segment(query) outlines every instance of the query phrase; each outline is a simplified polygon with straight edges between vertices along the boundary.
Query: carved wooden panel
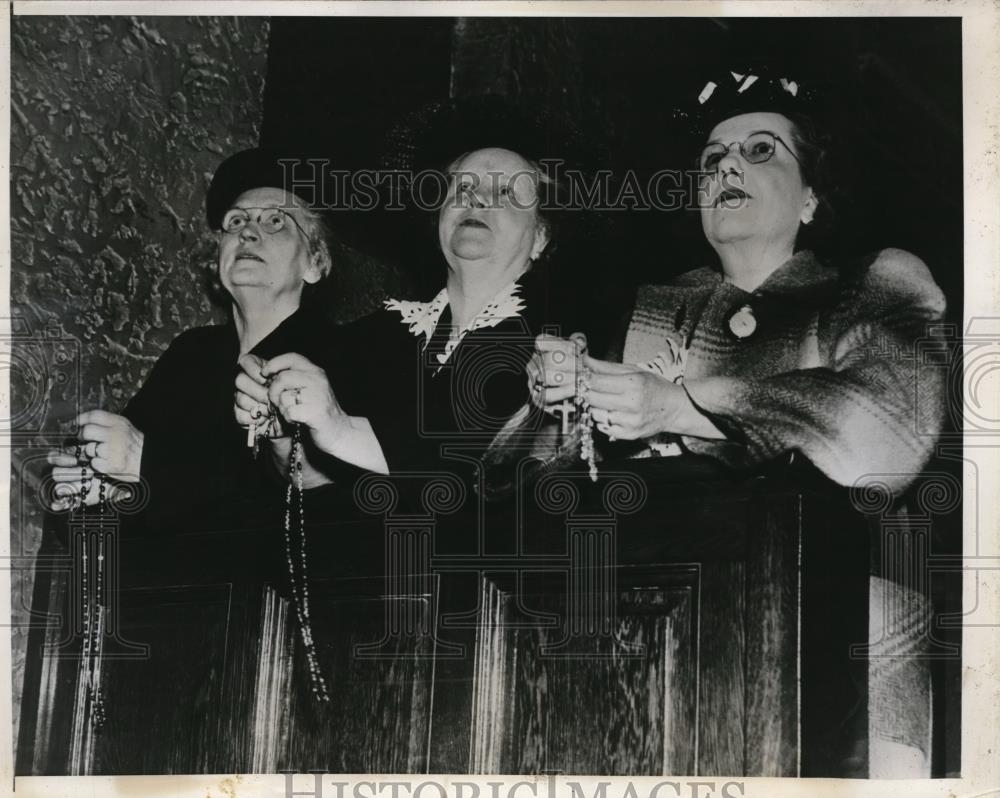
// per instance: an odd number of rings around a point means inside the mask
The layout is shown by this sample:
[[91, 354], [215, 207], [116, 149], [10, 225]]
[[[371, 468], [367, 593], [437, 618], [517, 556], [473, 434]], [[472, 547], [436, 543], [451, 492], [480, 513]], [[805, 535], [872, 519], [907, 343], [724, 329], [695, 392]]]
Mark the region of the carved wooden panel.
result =
[[382, 579], [347, 579], [313, 580], [310, 588], [311, 620], [320, 668], [331, 693], [329, 704], [321, 704], [310, 691], [310, 680], [293, 611], [282, 610], [281, 653], [279, 671], [291, 661], [290, 678], [274, 722], [281, 730], [276, 769], [326, 769], [332, 772], [412, 773], [426, 771], [430, 723], [434, 647], [431, 595], [384, 595]]
[[120, 630], [127, 639], [151, 643], [148, 658], [142, 660], [105, 657], [102, 668], [107, 719], [101, 732], [94, 737], [94, 774], [137, 774], [223, 772], [243, 763], [234, 758], [233, 741], [222, 735], [226, 725], [224, 717], [238, 708], [226, 702], [226, 664], [230, 637], [231, 588], [230, 584], [121, 591], [120, 598]]
[[748, 687], [745, 683], [744, 663], [746, 654], [745, 608], [744, 596], [745, 584], [743, 562], [706, 563], [702, 567], [699, 625], [698, 720], [698, 742], [697, 775], [741, 774], [745, 772], [745, 734], [746, 714], [745, 697]]
[[791, 776], [799, 773], [799, 688], [797, 675], [800, 664], [799, 625], [797, 600], [799, 591], [797, 565], [800, 555], [798, 502], [775, 503], [762, 513], [754, 530], [755, 549], [747, 564], [747, 642], [746, 681], [754, 688], [747, 693], [746, 738], [746, 771], [761, 776]]
[[[73, 661], [51, 656], [66, 640], [65, 614], [62, 610], [67, 594], [70, 577], [68, 567], [61, 569], [38, 568], [34, 602], [37, 621], [31, 632], [27, 660], [33, 667], [27, 671], [38, 678], [26, 681], [24, 708], [28, 711], [22, 719], [20, 729], [21, 742], [18, 747], [17, 770], [22, 773], [51, 774], [65, 774], [72, 729], [65, 719], [77, 688], [77, 670]], [[43, 626], [41, 620], [48, 611], [49, 617]], [[53, 560], [58, 559], [48, 550], [47, 555]]]
[[274, 773], [279, 771], [279, 762], [287, 734], [287, 717], [293, 667], [293, 649], [290, 638], [293, 629], [290, 625], [293, 611], [288, 601], [284, 599], [272, 587], [264, 587], [253, 709], [253, 773]]
[[[528, 578], [521, 596], [502, 590], [487, 577], [483, 584], [483, 621], [476, 654], [470, 771], [478, 773], [537, 773], [552, 769], [570, 773], [649, 774], [694, 772], [696, 753], [697, 598], [699, 590], [699, 568], [681, 565], [658, 569], [618, 568], [616, 606], [612, 615], [595, 624], [580, 623], [579, 606], [573, 606], [567, 575]], [[524, 607], [534, 614], [547, 613], [561, 621], [556, 625], [520, 622]], [[598, 601], [592, 594], [577, 599]]]

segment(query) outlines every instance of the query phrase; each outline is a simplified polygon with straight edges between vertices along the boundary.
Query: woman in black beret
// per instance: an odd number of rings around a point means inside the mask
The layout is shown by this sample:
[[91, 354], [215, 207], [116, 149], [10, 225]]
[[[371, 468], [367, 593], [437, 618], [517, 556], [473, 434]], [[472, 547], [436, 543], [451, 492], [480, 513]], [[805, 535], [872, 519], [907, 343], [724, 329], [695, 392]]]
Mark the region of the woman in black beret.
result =
[[234, 155], [218, 166], [205, 201], [208, 224], [218, 233], [218, 281], [230, 301], [229, 323], [187, 330], [177, 337], [157, 361], [142, 387], [119, 413], [97, 408], [80, 414], [77, 447], [49, 453], [62, 505], [83, 499], [88, 506], [128, 490], [142, 493], [144, 527], [185, 532], [249, 498], [262, 496], [276, 482], [254, 463], [248, 448], [248, 432], [232, 422], [232, 383], [240, 356], [251, 352], [263, 357], [291, 350], [320, 354], [319, 345], [328, 346], [329, 332], [318, 316], [302, 309], [303, 301], [331, 269], [329, 230], [324, 218], [308, 206], [309, 198], [285, 191], [288, 160], [273, 152], [253, 148]]

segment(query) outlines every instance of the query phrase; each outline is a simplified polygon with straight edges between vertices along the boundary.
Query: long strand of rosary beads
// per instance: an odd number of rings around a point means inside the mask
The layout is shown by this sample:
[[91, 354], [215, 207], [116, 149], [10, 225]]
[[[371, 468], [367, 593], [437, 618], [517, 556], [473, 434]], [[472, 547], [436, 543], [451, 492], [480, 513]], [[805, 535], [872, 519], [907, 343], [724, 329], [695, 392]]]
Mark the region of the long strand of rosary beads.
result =
[[101, 476], [97, 474], [99, 495], [99, 524], [97, 532], [98, 546], [97, 550], [96, 585], [94, 600], [95, 623], [94, 628], [95, 640], [92, 649], [94, 659], [90, 669], [91, 681], [89, 690], [93, 709], [93, 719], [95, 733], [101, 733], [105, 720], [105, 709], [101, 684], [101, 676], [106, 605], [104, 599], [105, 546], [104, 548], [106, 495], [107, 483]]
[[[83, 519], [82, 584], [83, 626], [83, 679], [87, 705], [92, 708], [91, 721], [95, 733], [101, 733], [106, 717], [100, 682], [100, 667], [103, 650], [103, 615], [102, 600], [104, 556], [103, 538], [106, 483], [99, 474], [93, 474], [87, 466], [82, 466], [80, 493], [77, 509]], [[94, 478], [98, 479], [99, 499], [99, 513], [97, 563], [93, 568], [94, 574], [92, 585], [89, 549], [89, 529], [86, 523], [86, 500], [91, 490]], [[83, 460], [83, 445], [77, 447], [77, 461]]]
[[[289, 481], [287, 486], [284, 531], [285, 537], [286, 557], [292, 589], [294, 603], [311, 683], [311, 689], [314, 696], [320, 703], [329, 703], [330, 699], [328, 688], [320, 669], [311, 627], [307, 564], [307, 551], [304, 518], [302, 449], [300, 425], [296, 424], [293, 431], [293, 439], [289, 467]], [[293, 496], [297, 505], [296, 516], [300, 549], [298, 570], [294, 563], [292, 536]]]
[[[93, 612], [90, 581], [89, 552], [90, 545], [89, 532], [86, 522], [86, 500], [93, 484], [88, 468], [85, 464], [81, 469], [80, 493], [76, 507], [82, 522], [81, 588], [82, 598], [83, 629], [82, 654], [83, 671], [81, 676], [86, 696], [84, 706], [89, 706], [91, 697], [91, 679], [90, 674], [92, 659], [92, 616]], [[77, 446], [77, 462], [83, 462], [83, 447]]]
[[[284, 524], [284, 535], [287, 565], [292, 591], [292, 596], [304, 649], [314, 697], [323, 704], [330, 701], [328, 689], [320, 670], [312, 632], [308, 589], [307, 552], [304, 516], [303, 475], [301, 430], [300, 425], [296, 424], [293, 429], [293, 439], [286, 492]], [[259, 409], [254, 410], [248, 432], [247, 446], [252, 447], [254, 458], [258, 456], [261, 448], [260, 441], [273, 433], [278, 410], [272, 405], [266, 415]], [[298, 569], [295, 563], [292, 534], [293, 504], [296, 505], [297, 539], [300, 547]]]

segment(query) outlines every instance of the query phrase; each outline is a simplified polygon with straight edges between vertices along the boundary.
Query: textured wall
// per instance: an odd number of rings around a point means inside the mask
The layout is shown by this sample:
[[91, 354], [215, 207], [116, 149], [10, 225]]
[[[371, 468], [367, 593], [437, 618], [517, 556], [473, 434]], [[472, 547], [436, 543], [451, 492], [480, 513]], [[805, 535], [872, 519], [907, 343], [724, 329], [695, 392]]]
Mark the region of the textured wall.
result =
[[[38, 456], [78, 409], [101, 407], [116, 411], [131, 396], [163, 349], [182, 330], [223, 318], [206, 293], [204, 275], [214, 263], [214, 243], [203, 222], [203, 197], [213, 170], [225, 154], [257, 144], [265, 77], [269, 22], [265, 19], [44, 17], [12, 17], [12, 64], [11, 225], [12, 245], [11, 308], [15, 329], [67, 340], [69, 354], [78, 340], [80, 356], [56, 368], [44, 362], [55, 351], [52, 346], [25, 345], [22, 371], [11, 370], [15, 434], [22, 433], [13, 454], [12, 509], [12, 551], [29, 562], [40, 538], [40, 512], [32, 491], [42, 471]], [[13, 629], [15, 735], [25, 652], [26, 629]], [[13, 573], [14, 622], [23, 621], [33, 581], [27, 569]], [[61, 376], [80, 374], [79, 393]]]

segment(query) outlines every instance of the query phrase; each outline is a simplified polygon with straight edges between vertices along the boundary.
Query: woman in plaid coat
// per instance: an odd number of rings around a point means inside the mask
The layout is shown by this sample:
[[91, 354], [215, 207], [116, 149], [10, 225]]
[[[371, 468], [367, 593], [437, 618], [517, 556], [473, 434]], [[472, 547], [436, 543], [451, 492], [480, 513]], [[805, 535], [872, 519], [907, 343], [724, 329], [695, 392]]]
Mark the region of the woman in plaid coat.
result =
[[[823, 178], [825, 156], [810, 118], [801, 113], [809, 98], [794, 81], [761, 74], [729, 74], [705, 85], [696, 115], [709, 133], [698, 160], [702, 227], [719, 263], [685, 273], [670, 285], [640, 287], [617, 363], [588, 356], [582, 335], [569, 340], [541, 336], [528, 372], [534, 404], [551, 411], [584, 393], [596, 430], [594, 445], [607, 456], [658, 457], [688, 453], [708, 456], [737, 469], [754, 468], [781, 458], [804, 457], [838, 485], [879, 484], [899, 494], [915, 479], [930, 458], [943, 417], [944, 389], [941, 369], [923, 366], [926, 351], [938, 347], [930, 333], [945, 311], [945, 298], [922, 261], [908, 252], [892, 248], [833, 268], [797, 245], [805, 233], [822, 224], [829, 211]], [[886, 579], [871, 578], [869, 636], [875, 648], [869, 669], [869, 774], [873, 777], [929, 776], [930, 689], [927, 668], [918, 656], [928, 606], [922, 597]], [[883, 636], [882, 622], [888, 607], [894, 608], [891, 627], [905, 631]]]

